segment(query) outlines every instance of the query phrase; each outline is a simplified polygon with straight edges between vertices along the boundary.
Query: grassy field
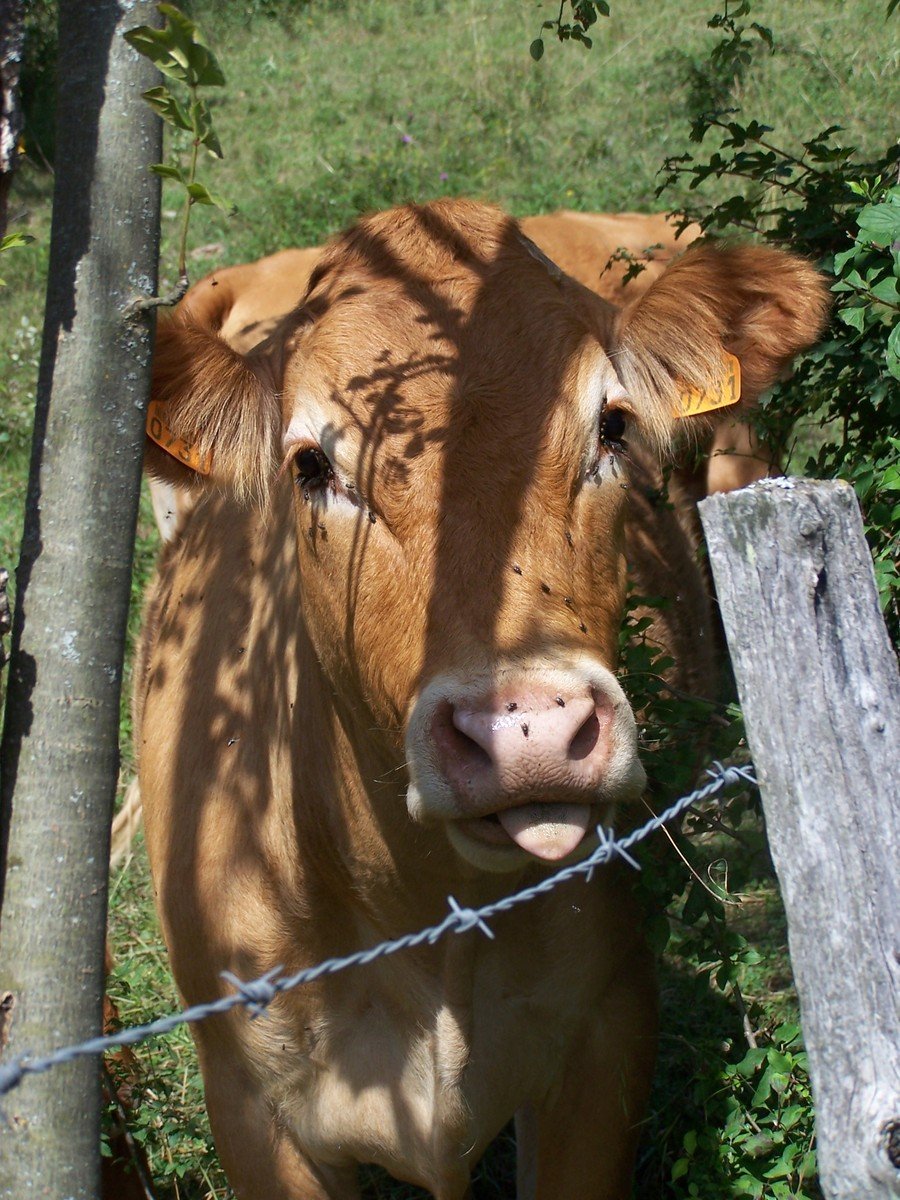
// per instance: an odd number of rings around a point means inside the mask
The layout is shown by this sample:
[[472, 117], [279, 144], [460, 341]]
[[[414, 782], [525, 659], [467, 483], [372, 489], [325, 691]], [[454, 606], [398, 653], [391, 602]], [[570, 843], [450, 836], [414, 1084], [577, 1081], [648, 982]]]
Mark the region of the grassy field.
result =
[[[690, 119], [708, 104], [716, 83], [704, 66], [715, 37], [705, 26], [716, 7], [663, 0], [614, 0], [612, 18], [595, 28], [593, 50], [550, 42], [540, 64], [529, 58], [528, 44], [557, 5], [467, 0], [341, 0], [291, 4], [268, 0], [194, 0], [191, 9], [218, 53], [229, 83], [215, 103], [215, 122], [227, 157], [204, 165], [200, 178], [239, 207], [231, 219], [214, 209], [195, 210], [189, 262], [193, 276], [287, 246], [319, 242], [364, 211], [448, 194], [484, 197], [519, 215], [565, 207], [586, 210], [678, 208], [687, 198], [674, 192], [655, 200], [656, 174], [665, 157], [688, 150]], [[730, 88], [730, 101], [776, 129], [773, 138], [792, 148], [827, 125], [840, 125], [862, 153], [879, 151], [890, 135], [885, 114], [898, 111], [899, 19], [885, 24], [886, 0], [769, 0], [751, 15], [774, 31], [775, 54], [760, 41], [742, 78]], [[673, 1191], [671, 1172], [698, 1122], [727, 1120], [716, 1098], [729, 1089], [714, 1076], [717, 1058], [740, 1059], [742, 1018], [684, 939], [677, 938], [661, 968], [665, 1033], [659, 1080], [639, 1171], [640, 1200], [689, 1194], [687, 1177]], [[14, 565], [17, 556], [49, 237], [50, 180], [40, 146], [25, 141], [27, 153], [10, 206], [15, 228], [35, 234], [35, 245], [4, 255], [0, 321], [0, 564]], [[728, 862], [728, 928], [756, 948], [739, 966], [738, 982], [761, 1030], [796, 1016], [783, 919], [757, 820], [745, 814], [739, 841], [710, 833], [699, 839], [698, 855], [712, 875]], [[149, 1148], [160, 1198], [182, 1200], [229, 1195], [211, 1150], [190, 1038], [184, 1034], [140, 1051], [147, 1081], [134, 1132]], [[133, 857], [112, 881], [111, 939], [118, 962], [112, 987], [125, 1022], [143, 1020], [177, 1004], [153, 916], [145, 857], [139, 840]], [[481, 1200], [512, 1196], [508, 1137], [483, 1167], [475, 1193]], [[146, 503], [139, 530], [131, 635], [156, 547]], [[164, 193], [164, 283], [174, 281], [175, 195]], [[367, 1196], [407, 1197], [417, 1194], [372, 1175]], [[708, 1200], [746, 1194], [724, 1173]], [[127, 703], [123, 708], [123, 761], [129, 770]], [[803, 1184], [788, 1195], [815, 1197], [815, 1185]]]

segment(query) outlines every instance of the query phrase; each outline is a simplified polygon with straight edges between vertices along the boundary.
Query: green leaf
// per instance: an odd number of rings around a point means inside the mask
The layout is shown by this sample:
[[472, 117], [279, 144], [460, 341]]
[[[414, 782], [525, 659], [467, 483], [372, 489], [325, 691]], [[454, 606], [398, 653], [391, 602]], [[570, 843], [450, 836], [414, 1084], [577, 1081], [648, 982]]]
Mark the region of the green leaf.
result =
[[747, 1174], [738, 1177], [735, 1182], [735, 1186], [742, 1189], [744, 1195], [750, 1196], [754, 1200], [758, 1200], [763, 1194], [765, 1189], [764, 1184], [760, 1181]]
[[857, 307], [846, 307], [839, 310], [838, 316], [844, 323], [861, 332], [863, 331], [866, 317], [868, 311], [867, 307], [855, 306]]
[[201, 144], [207, 146], [217, 157], [222, 158], [223, 154], [220, 142], [212, 126], [212, 119], [208, 105], [203, 100], [197, 100], [192, 104], [190, 113], [192, 126]]
[[529, 52], [532, 58], [535, 62], [540, 61], [544, 53], [544, 44], [542, 38], [536, 38], [530, 43]]
[[187, 185], [187, 192], [193, 201], [206, 205], [212, 205], [215, 203], [211, 194], [205, 185], [198, 182], [194, 182]]
[[149, 26], [141, 26], [125, 33], [125, 39], [136, 51], [149, 59], [166, 75], [190, 86], [223, 86], [225, 77], [213, 53], [206, 44], [195, 24], [173, 5], [164, 3], [159, 5], [160, 12], [167, 17], [165, 29], [159, 30]]
[[735, 1070], [744, 1078], [749, 1079], [755, 1072], [761, 1063], [765, 1058], [766, 1053], [765, 1049], [761, 1047], [749, 1049], [740, 1063], [737, 1064]]
[[230, 214], [236, 211], [235, 206], [216, 194], [211, 192], [202, 184], [195, 182], [187, 185], [187, 191], [193, 202], [202, 204], [215, 206]]
[[865, 289], [866, 283], [859, 271], [854, 268], [848, 272], [846, 276], [843, 278], [843, 282], [857, 288]]
[[834, 258], [833, 268], [835, 274], [839, 274], [845, 265], [855, 257], [860, 252], [860, 248], [856, 243], [847, 250], [837, 253]]
[[785, 1054], [775, 1047], [770, 1047], [767, 1051], [767, 1062], [774, 1070], [785, 1074], [789, 1074], [794, 1064], [794, 1059], [790, 1056]]
[[785, 1047], [790, 1046], [793, 1042], [799, 1038], [801, 1032], [799, 1024], [788, 1022], [779, 1026], [775, 1031], [773, 1035], [779, 1044]]
[[802, 1118], [806, 1110], [803, 1105], [791, 1105], [782, 1112], [780, 1122], [781, 1128], [788, 1131], [796, 1125]]
[[223, 151], [217, 135], [214, 129], [210, 126], [201, 139], [201, 143], [209, 149], [214, 155], [220, 159], [224, 157]]
[[671, 1182], [674, 1182], [686, 1175], [690, 1167], [690, 1161], [687, 1157], [682, 1157], [675, 1162], [672, 1168], [671, 1175]]
[[4, 235], [0, 241], [0, 252], [16, 247], [20, 247], [35, 241], [34, 236], [20, 231], [15, 232]]
[[815, 1174], [817, 1170], [817, 1155], [815, 1150], [811, 1150], [804, 1155], [799, 1167], [799, 1175], [801, 1180], [812, 1178]]
[[142, 93], [143, 98], [169, 125], [191, 132], [192, 126], [187, 114], [179, 102], [165, 86], [161, 85]]
[[801, 1151], [801, 1145], [797, 1143], [790, 1143], [785, 1147], [772, 1167], [764, 1173], [764, 1178], [772, 1180], [783, 1179], [791, 1175], [794, 1169], [794, 1161]]
[[764, 1104], [771, 1093], [772, 1087], [772, 1072], [768, 1068], [763, 1074], [757, 1086], [750, 1103], [752, 1108], [757, 1108]]
[[[0, 241], [0, 252], [8, 250], [12, 248], [23, 246], [35, 240], [34, 236], [18, 231], [4, 235]], [[0, 288], [4, 288], [6, 285], [5, 279], [0, 278]], [[8, 437], [3, 440], [8, 440]]]
[[898, 279], [894, 276], [888, 276], [869, 288], [870, 293], [879, 300], [889, 304], [896, 305], [900, 300], [900, 290], [898, 290]]
[[891, 190], [898, 193], [898, 201], [865, 206], [859, 215], [858, 222], [860, 233], [863, 237], [879, 246], [888, 246], [900, 238], [900, 188]]
[[749, 1136], [744, 1143], [744, 1148], [749, 1156], [754, 1158], [758, 1158], [768, 1154], [775, 1148], [775, 1143], [773, 1138], [768, 1134], [764, 1133], [760, 1133]]
[[730, 961], [725, 961], [718, 969], [715, 974], [715, 979], [716, 985], [720, 990], [724, 991], [729, 984], [733, 984], [736, 980], [738, 976], [738, 969], [736, 964]]
[[185, 182], [183, 174], [179, 167], [169, 164], [151, 164], [149, 169], [154, 173], [164, 178], [172, 179], [182, 183]]
[[774, 40], [771, 30], [767, 27], [761, 25], [756, 22], [752, 22], [750, 27], [755, 31], [767, 46], [770, 51], [774, 51]]
[[176, 42], [178, 50], [183, 56], [190, 75], [189, 81], [199, 86], [224, 86], [225, 78], [216, 58], [195, 23], [191, 20], [174, 5], [160, 2], [159, 9], [169, 20], [172, 35]]
[[694, 925], [707, 910], [708, 906], [707, 894], [702, 884], [695, 880], [692, 884], [682, 911], [682, 918], [686, 925]]
[[147, 26], [141, 26], [124, 33], [124, 38], [138, 53], [147, 58], [164, 74], [181, 82], [187, 82], [188, 75], [186, 62], [182, 62], [176, 55], [168, 30], [160, 30]]

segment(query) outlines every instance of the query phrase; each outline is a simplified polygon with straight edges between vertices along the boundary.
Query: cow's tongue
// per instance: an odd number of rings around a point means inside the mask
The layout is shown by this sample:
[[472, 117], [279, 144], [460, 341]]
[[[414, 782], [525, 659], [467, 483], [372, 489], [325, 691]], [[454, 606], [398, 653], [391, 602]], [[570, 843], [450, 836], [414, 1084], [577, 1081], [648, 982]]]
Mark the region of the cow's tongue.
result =
[[573, 851], [583, 839], [590, 819], [591, 806], [565, 803], [531, 803], [499, 812], [497, 816], [505, 831], [518, 846], [537, 857], [550, 862], [561, 859]]

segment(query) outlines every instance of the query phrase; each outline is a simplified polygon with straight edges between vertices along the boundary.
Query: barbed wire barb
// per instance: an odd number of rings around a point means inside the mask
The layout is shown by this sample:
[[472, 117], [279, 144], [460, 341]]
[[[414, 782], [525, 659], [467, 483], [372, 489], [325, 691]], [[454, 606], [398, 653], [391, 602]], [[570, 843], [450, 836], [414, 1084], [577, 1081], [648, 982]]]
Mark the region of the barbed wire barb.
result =
[[263, 1015], [267, 1008], [279, 993], [278, 983], [284, 969], [283, 965], [279, 965], [257, 979], [245, 982], [228, 970], [220, 972], [220, 977], [235, 988], [236, 992], [245, 999], [247, 1008], [253, 1018]]

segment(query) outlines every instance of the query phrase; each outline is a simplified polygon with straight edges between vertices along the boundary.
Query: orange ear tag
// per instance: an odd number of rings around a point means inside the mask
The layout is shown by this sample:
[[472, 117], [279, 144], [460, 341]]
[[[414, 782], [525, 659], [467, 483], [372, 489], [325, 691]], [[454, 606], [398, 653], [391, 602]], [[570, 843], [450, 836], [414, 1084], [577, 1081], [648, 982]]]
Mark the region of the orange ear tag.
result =
[[172, 432], [167, 422], [167, 405], [164, 401], [151, 400], [147, 411], [146, 434], [160, 447], [184, 465], [203, 475], [210, 474], [212, 462], [211, 454], [202, 455], [196, 447], [186, 443]]
[[725, 352], [723, 373], [712, 390], [704, 391], [683, 385], [672, 414], [677, 418], [684, 418], [734, 405], [740, 400], [741, 390], [741, 375], [739, 359]]

